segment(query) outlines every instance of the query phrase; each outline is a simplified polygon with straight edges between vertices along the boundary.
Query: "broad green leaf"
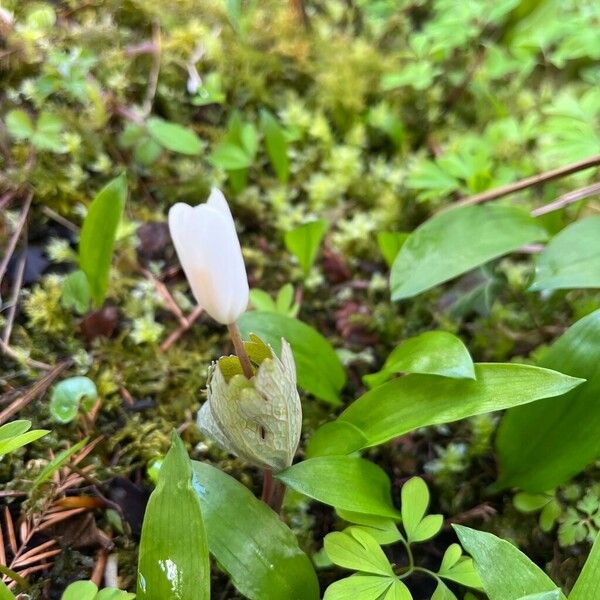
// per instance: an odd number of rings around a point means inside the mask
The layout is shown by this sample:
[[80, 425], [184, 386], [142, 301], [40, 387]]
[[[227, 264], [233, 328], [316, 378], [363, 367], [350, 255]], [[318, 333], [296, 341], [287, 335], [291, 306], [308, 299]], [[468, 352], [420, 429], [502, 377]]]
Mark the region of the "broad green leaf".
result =
[[244, 149], [239, 146], [229, 142], [221, 142], [215, 149], [211, 155], [211, 162], [216, 166], [226, 170], [237, 170], [247, 168], [251, 166], [253, 159]]
[[521, 598], [518, 600], [560, 600], [561, 596], [561, 592], [558, 588], [552, 591], [533, 594], [528, 595]]
[[583, 568], [569, 596], [569, 600], [590, 600], [593, 598], [600, 598], [600, 535], [597, 535], [589, 555]]
[[544, 251], [539, 256], [536, 262], [535, 279], [529, 290], [547, 290], [581, 288], [600, 288], [600, 215], [586, 218], [569, 225], [551, 240]]
[[[353, 403], [338, 418], [355, 425], [368, 439], [367, 447], [377, 445], [421, 427], [450, 422], [476, 415], [503, 409], [566, 393], [581, 383], [580, 379], [547, 369], [527, 365], [502, 363], [475, 363], [476, 380], [454, 379], [429, 375], [413, 374], [394, 380], [366, 393]], [[331, 447], [335, 447], [335, 438]]]
[[159, 598], [177, 598], [183, 600], [208, 600], [210, 596], [210, 586], [211, 574], [207, 541], [200, 500], [192, 483], [192, 465], [182, 442], [174, 432], [171, 447], [164, 459], [160, 470], [158, 483], [151, 495], [145, 512], [139, 549], [137, 600], [155, 600]]
[[199, 155], [202, 149], [202, 143], [194, 131], [189, 128], [179, 124], [170, 122], [157, 117], [153, 117], [147, 120], [147, 128], [149, 133], [156, 142], [166, 149], [177, 153], [194, 156]]
[[509, 542], [501, 539], [489, 533], [477, 531], [463, 526], [453, 525], [463, 546], [474, 559], [475, 565], [483, 584], [483, 588], [490, 600], [519, 600], [525, 595], [556, 590], [556, 584], [536, 565], [523, 553]]
[[518, 511], [526, 513], [539, 511], [553, 499], [553, 496], [548, 494], [532, 494], [524, 492], [520, 492], [515, 495], [513, 499], [513, 504]]
[[475, 379], [473, 362], [467, 349], [460, 339], [449, 332], [439, 331], [430, 331], [403, 341], [387, 358], [382, 369], [378, 372], [364, 376], [363, 381], [372, 389], [388, 380], [392, 375], [403, 372], [429, 374], [461, 379]]
[[98, 589], [94, 582], [85, 580], [81, 580], [73, 583], [68, 586], [61, 596], [61, 600], [95, 600]]
[[308, 275], [313, 265], [321, 242], [328, 226], [328, 222], [322, 219], [303, 224], [285, 233], [284, 239], [286, 247], [297, 259], [305, 275]]
[[121, 175], [110, 182], [100, 191], [91, 204], [82, 227], [79, 244], [79, 260], [81, 269], [86, 275], [90, 286], [92, 298], [97, 306], [101, 306], [105, 298], [108, 285], [109, 271], [112, 257], [113, 247], [118, 225], [121, 219], [127, 195], [127, 181], [125, 175]]
[[62, 290], [61, 302], [64, 307], [68, 309], [72, 308], [76, 312], [81, 315], [85, 313], [88, 309], [91, 301], [91, 293], [90, 286], [85, 273], [80, 270], [76, 270], [68, 275], [64, 280]]
[[256, 334], [267, 343], [279, 354], [281, 349], [281, 337], [285, 338], [291, 345], [296, 365], [298, 385], [306, 391], [333, 405], [340, 405], [339, 395], [346, 382], [346, 375], [339, 359], [333, 348], [323, 336], [310, 326], [296, 319], [281, 314], [252, 311], [242, 315], [238, 321], [239, 327], [243, 337], [247, 339], [251, 332]]
[[349, 511], [337, 508], [336, 511], [340, 518], [352, 524], [351, 529], [360, 529], [369, 533], [380, 545], [390, 544], [400, 540], [401, 536], [397, 526], [393, 519]]
[[319, 600], [318, 582], [311, 562], [298, 546], [296, 537], [271, 509], [258, 499], [244, 486], [231, 477], [211, 465], [193, 461], [193, 486], [201, 500], [210, 551], [223, 569], [230, 575], [233, 584], [241, 594], [252, 600]]
[[526, 212], [518, 208], [494, 204], [457, 207], [436, 215], [417, 228], [409, 237], [401, 248], [392, 267], [390, 282], [393, 300], [409, 298], [532, 242], [547, 239], [546, 230]]
[[287, 153], [287, 142], [284, 130], [278, 122], [268, 110], [261, 110], [260, 119], [261, 128], [264, 136], [268, 154], [274, 169], [280, 182], [284, 183], [288, 180], [289, 172], [289, 161]]
[[334, 582], [326, 590], [322, 600], [348, 600], [352, 598], [363, 600], [379, 600], [386, 592], [394, 581], [394, 578], [369, 575], [356, 574], [350, 577]]
[[383, 231], [377, 233], [377, 240], [380, 251], [386, 262], [389, 268], [392, 266], [397, 255], [400, 249], [410, 234], [403, 232], [395, 232]]
[[316, 431], [310, 439], [305, 453], [307, 458], [319, 456], [346, 454], [352, 453], [355, 449], [365, 447], [368, 441], [365, 435], [356, 427], [352, 423], [337, 420], [326, 423]]
[[375, 539], [365, 531], [350, 527], [346, 532], [334, 532], [327, 535], [324, 540], [325, 551], [333, 563], [344, 568], [366, 573], [393, 576], [394, 573], [388, 559]]
[[80, 404], [83, 404], [85, 410], [90, 410], [98, 395], [94, 382], [87, 377], [83, 376], [77, 376], [63, 380], [54, 387], [51, 397], [49, 408], [52, 418], [56, 421], [63, 424], [71, 422], [77, 415]]
[[413, 477], [402, 486], [401, 493], [401, 502], [402, 524], [410, 541], [417, 528], [425, 516], [430, 498], [428, 487], [423, 479], [419, 477]]
[[74, 455], [78, 452], [86, 445], [88, 438], [86, 437], [75, 445], [62, 451], [58, 454], [45, 466], [32, 483], [31, 491], [33, 491], [52, 476], [52, 474], [60, 468]]
[[567, 330], [543, 355], [540, 362], [543, 367], [558, 369], [567, 374], [588, 380], [572, 391], [539, 406], [533, 405], [510, 410], [503, 418], [498, 431], [496, 442], [500, 466], [500, 475], [495, 487], [499, 489], [514, 486], [530, 492], [544, 492], [565, 482], [600, 455], [600, 409], [597, 405], [600, 387], [600, 309], [580, 320]]
[[364, 459], [346, 456], [324, 456], [306, 460], [296, 464], [280, 472], [277, 477], [289, 487], [320, 502], [345, 510], [397, 519], [401, 517], [400, 512], [393, 506], [391, 498], [391, 484], [385, 472], [378, 466]]
[[[0, 577], [0, 600], [16, 600], [14, 595], [2, 580]], [[85, 600], [83, 599], [78, 599], [81, 600]]]
[[8, 132], [14, 139], [28, 139], [34, 134], [34, 127], [30, 117], [24, 110], [16, 109], [17, 110], [12, 110], [7, 113], [5, 119], [5, 124]]

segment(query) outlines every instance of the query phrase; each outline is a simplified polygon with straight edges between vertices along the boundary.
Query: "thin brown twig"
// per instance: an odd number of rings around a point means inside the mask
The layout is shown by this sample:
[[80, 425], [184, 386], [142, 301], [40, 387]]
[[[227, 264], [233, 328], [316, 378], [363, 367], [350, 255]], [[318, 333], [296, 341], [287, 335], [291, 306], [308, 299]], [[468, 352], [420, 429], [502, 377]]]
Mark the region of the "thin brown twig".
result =
[[561, 167], [538, 174], [485, 192], [460, 199], [447, 208], [471, 205], [489, 201], [532, 187], [594, 167], [600, 166], [600, 155], [596, 155], [586, 159]]
[[160, 350], [163, 352], [167, 351], [185, 332], [191, 328], [191, 327], [202, 313], [203, 311], [201, 306], [197, 305], [186, 319], [188, 324], [182, 325], [177, 329], [170, 334], [167, 338], [160, 346]]
[[239, 329], [235, 322], [227, 325], [236, 354], [239, 360], [244, 374], [246, 378], [251, 379], [254, 375], [253, 369], [249, 358], [243, 343]]
[[78, 226], [67, 219], [46, 205], [42, 207], [42, 212], [47, 216], [71, 231], [74, 233], [79, 233], [80, 229]]
[[158, 294], [161, 296], [170, 312], [177, 318], [181, 326], [188, 327], [188, 322], [181, 309], [172, 296], [165, 284], [154, 276], [148, 269], [142, 269], [142, 273], [153, 283]]
[[530, 215], [537, 217], [561, 209], [568, 205], [597, 194], [600, 194], [600, 182], [596, 182], [588, 186], [571, 191], [564, 194], [559, 197], [552, 202], [532, 210]]
[[4, 208], [7, 204], [9, 204], [16, 195], [17, 194], [17, 190], [10, 190], [3, 194], [0, 198], [0, 210]]
[[17, 242], [25, 225], [33, 197], [33, 192], [30, 190], [25, 200], [20, 217], [14, 232], [8, 243], [3, 260], [0, 264], [0, 283], [1, 283], [7, 268], [7, 267], [16, 247]]
[[12, 358], [17, 362], [24, 362], [30, 367], [35, 369], [46, 370], [50, 370], [53, 368], [49, 364], [21, 355], [13, 349], [0, 338], [0, 350], [6, 355]]
[[71, 358], [60, 363], [44, 376], [30, 387], [27, 391], [14, 401], [5, 409], [0, 414], [0, 425], [2, 425], [39, 395], [43, 393], [53, 382], [71, 363]]
[[6, 319], [6, 323], [2, 339], [5, 344], [9, 345], [9, 343], [17, 308], [19, 295], [21, 290], [27, 259], [27, 237], [26, 228], [23, 228], [25, 243], [16, 271]]
[[100, 587], [103, 579], [106, 566], [107, 559], [109, 554], [107, 550], [103, 548], [98, 553], [95, 565], [92, 573], [90, 579], [95, 584]]

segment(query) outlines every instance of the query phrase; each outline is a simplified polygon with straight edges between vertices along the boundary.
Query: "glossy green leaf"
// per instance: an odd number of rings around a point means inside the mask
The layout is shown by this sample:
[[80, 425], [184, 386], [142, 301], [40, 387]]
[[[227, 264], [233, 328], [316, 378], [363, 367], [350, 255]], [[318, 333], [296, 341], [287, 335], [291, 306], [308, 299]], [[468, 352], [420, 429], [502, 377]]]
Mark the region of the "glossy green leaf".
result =
[[53, 473], [63, 466], [74, 455], [86, 445], [88, 438], [85, 438], [71, 447], [64, 450], [58, 454], [45, 466], [32, 483], [31, 491], [35, 490], [35, 489], [51, 477]]
[[350, 528], [344, 532], [334, 532], [327, 535], [324, 540], [325, 551], [333, 563], [344, 568], [366, 573], [393, 576], [393, 571], [388, 559], [378, 543], [371, 535], [364, 531], [356, 528]]
[[296, 319], [281, 314], [252, 311], [242, 315], [237, 322], [243, 337], [247, 339], [251, 332], [256, 334], [273, 348], [279, 355], [281, 348], [281, 337], [285, 338], [291, 345], [296, 365], [298, 385], [306, 391], [327, 402], [334, 405], [340, 405], [339, 394], [346, 381], [345, 372], [335, 351], [326, 339], [312, 327]]
[[592, 216], [576, 222], [568, 226], [552, 239], [536, 260], [535, 279], [529, 290], [546, 290], [584, 288], [600, 288], [600, 216]]
[[286, 247], [297, 259], [305, 275], [308, 275], [313, 265], [322, 240], [328, 227], [328, 221], [321, 219], [303, 224], [285, 233], [284, 239]]
[[467, 348], [459, 338], [448, 332], [442, 331], [430, 331], [405, 340], [393, 350], [386, 360], [382, 369], [378, 372], [364, 376], [363, 380], [371, 389], [382, 384], [395, 374], [403, 372], [429, 374], [461, 379], [475, 379], [473, 362]]
[[365, 435], [355, 426], [351, 423], [337, 420], [326, 423], [316, 431], [310, 439], [305, 454], [307, 458], [330, 455], [349, 454], [358, 448], [362, 448], [366, 446], [368, 441]]
[[395, 232], [383, 231], [377, 233], [377, 241], [379, 249], [389, 268], [392, 266], [397, 255], [402, 246], [408, 238], [410, 234], [403, 232]]
[[533, 405], [511, 410], [504, 416], [498, 431], [496, 442], [500, 466], [500, 473], [496, 489], [515, 486], [530, 492], [544, 492], [565, 482], [600, 455], [600, 409], [596, 406], [600, 388], [600, 310], [596, 310], [573, 325], [543, 354], [540, 363], [543, 367], [558, 369], [567, 374], [587, 379], [585, 383], [566, 394], [541, 405]]
[[31, 427], [31, 421], [27, 420], [15, 420], [0, 426], [0, 442], [20, 435], [28, 431]]
[[475, 566], [483, 584], [484, 590], [491, 600], [519, 600], [525, 595], [556, 590], [556, 584], [536, 565], [523, 553], [509, 542], [501, 539], [489, 533], [474, 530], [463, 526], [453, 525], [463, 546], [475, 560]]
[[54, 387], [50, 401], [49, 408], [52, 418], [56, 421], [63, 424], [71, 422], [76, 416], [81, 403], [85, 409], [90, 410], [98, 395], [94, 382], [87, 377], [83, 376], [77, 376], [63, 380]]
[[350, 577], [334, 582], [326, 590], [322, 600], [348, 600], [352, 598], [363, 600], [379, 600], [386, 592], [394, 582], [393, 578], [377, 576], [357, 574]]
[[392, 267], [390, 282], [393, 300], [409, 298], [501, 256], [509, 253], [531, 242], [544, 240], [548, 237], [545, 229], [523, 209], [497, 204], [487, 204], [456, 208], [437, 214], [415, 230], [402, 246]]
[[298, 463], [279, 473], [277, 477], [289, 487], [320, 502], [345, 510], [397, 519], [401, 517], [400, 512], [393, 506], [391, 498], [391, 484], [385, 472], [378, 466], [364, 459], [346, 456], [325, 456], [309, 459]]
[[299, 547], [295, 536], [273, 511], [260, 501], [244, 486], [231, 477], [211, 465], [193, 461], [194, 487], [201, 500], [208, 539], [209, 549], [222, 568], [229, 574], [232, 582], [239, 592], [251, 600], [319, 600], [319, 591], [317, 578], [310, 560]]
[[68, 309], [72, 309], [79, 314], [83, 314], [88, 310], [91, 300], [91, 292], [89, 283], [86, 274], [80, 270], [76, 270], [68, 275], [63, 281], [61, 301], [62, 305]]
[[600, 537], [598, 534], [583, 568], [569, 596], [569, 600], [590, 600], [593, 598], [600, 598]]
[[156, 142], [166, 149], [177, 153], [194, 156], [199, 155], [202, 149], [202, 143], [194, 131], [189, 128], [179, 124], [170, 122], [157, 117], [153, 117], [147, 120], [147, 128], [149, 133]]
[[287, 142], [284, 130], [278, 122], [268, 110], [261, 110], [260, 121], [261, 128], [264, 136], [268, 155], [275, 171], [280, 182], [285, 183], [289, 176], [289, 160], [287, 152]]
[[174, 432], [171, 447], [164, 459], [160, 470], [158, 483], [151, 495], [145, 512], [139, 548], [137, 600], [156, 600], [166, 598], [181, 600], [208, 600], [210, 596], [210, 584], [211, 574], [207, 541], [200, 499], [192, 483], [192, 465], [182, 442]]
[[482, 585], [480, 577], [477, 572], [472, 558], [461, 556], [456, 563], [447, 569], [440, 568], [439, 576], [449, 581], [452, 581], [471, 588], [482, 590]]
[[108, 285], [109, 273], [114, 243], [118, 226], [121, 219], [127, 196], [127, 181], [125, 175], [121, 175], [110, 182], [100, 191], [91, 204], [82, 226], [79, 244], [79, 256], [80, 268], [86, 275], [90, 286], [92, 298], [97, 306], [101, 305], [105, 298]]
[[528, 595], [521, 598], [518, 600], [560, 600], [561, 592], [558, 588], [552, 591], [533, 594]]
[[[454, 379], [429, 375], [413, 374], [394, 380], [364, 394], [344, 411], [339, 418], [356, 426], [368, 439], [367, 447], [377, 445], [421, 427], [450, 422], [476, 415], [512, 407], [565, 393], [580, 384], [582, 380], [555, 371], [527, 365], [502, 363], [475, 363], [476, 380]], [[336, 443], [332, 438], [332, 449]]]

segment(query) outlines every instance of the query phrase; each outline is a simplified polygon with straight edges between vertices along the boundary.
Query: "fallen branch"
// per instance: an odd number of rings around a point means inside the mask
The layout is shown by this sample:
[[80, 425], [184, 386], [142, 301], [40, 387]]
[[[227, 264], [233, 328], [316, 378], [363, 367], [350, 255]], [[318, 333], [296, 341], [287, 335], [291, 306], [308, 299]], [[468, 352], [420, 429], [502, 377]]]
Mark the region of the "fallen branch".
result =
[[596, 155], [580, 161], [542, 173], [478, 194], [468, 197], [459, 199], [451, 208], [476, 204], [489, 201], [532, 187], [594, 167], [600, 166], [600, 155]]

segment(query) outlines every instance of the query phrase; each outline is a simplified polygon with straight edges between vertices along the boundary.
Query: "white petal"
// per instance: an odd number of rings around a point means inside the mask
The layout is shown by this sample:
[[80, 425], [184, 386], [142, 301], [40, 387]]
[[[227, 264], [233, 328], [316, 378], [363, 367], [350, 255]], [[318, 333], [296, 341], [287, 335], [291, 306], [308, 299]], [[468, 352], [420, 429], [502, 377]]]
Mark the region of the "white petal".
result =
[[216, 320], [224, 324], [233, 323], [247, 309], [249, 290], [246, 272], [239, 242], [232, 217], [225, 198], [219, 190], [214, 187], [208, 202], [194, 207], [181, 203], [174, 205], [169, 212], [169, 228], [181, 264], [197, 302]]

